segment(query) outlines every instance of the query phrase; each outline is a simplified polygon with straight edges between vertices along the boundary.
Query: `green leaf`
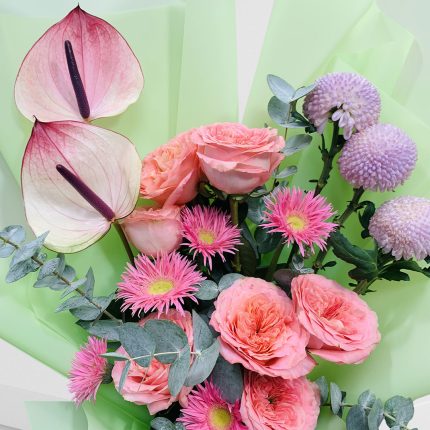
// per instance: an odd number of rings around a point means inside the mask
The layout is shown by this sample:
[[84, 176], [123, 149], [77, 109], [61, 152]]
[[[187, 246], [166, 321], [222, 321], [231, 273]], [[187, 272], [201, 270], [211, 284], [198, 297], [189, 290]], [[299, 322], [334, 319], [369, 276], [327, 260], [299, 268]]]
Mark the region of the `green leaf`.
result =
[[87, 297], [92, 298], [94, 289], [95, 281], [93, 270], [91, 267], [90, 267], [86, 275], [86, 282], [84, 287], [83, 290], [84, 293]]
[[413, 417], [414, 413], [414, 407], [412, 399], [403, 397], [397, 395], [387, 400], [384, 406], [384, 413], [391, 416], [395, 419], [393, 420], [385, 416], [385, 420], [388, 426], [391, 428], [396, 425], [402, 426], [406, 426]]
[[230, 287], [235, 281], [244, 277], [243, 275], [236, 273], [231, 273], [223, 276], [220, 280], [218, 286], [219, 290], [222, 291]]
[[[405, 270], [416, 272], [423, 274], [428, 277], [430, 277], [430, 272], [429, 268], [422, 268], [416, 261], [412, 260], [399, 260], [393, 262], [385, 267], [381, 272], [381, 276], [385, 279], [392, 280], [409, 280], [409, 276], [403, 272], [400, 271]], [[408, 279], [405, 278], [408, 277]]]
[[214, 281], [208, 280], [203, 280], [198, 287], [199, 289], [195, 294], [196, 297], [201, 300], [211, 300], [215, 299], [218, 295], [219, 293], [218, 286]]
[[285, 103], [280, 100], [274, 95], [270, 100], [268, 104], [268, 111], [269, 115], [274, 122], [283, 127], [287, 127], [290, 123], [289, 122], [291, 105], [287, 103]]
[[15, 253], [12, 259], [11, 263], [11, 267], [17, 264], [25, 261], [38, 254], [42, 247], [45, 239], [48, 234], [48, 231], [32, 241], [24, 245], [19, 249]]
[[315, 382], [318, 386], [320, 394], [321, 404], [323, 404], [327, 402], [329, 395], [329, 388], [328, 383], [325, 377], [323, 375], [316, 380], [315, 381]]
[[103, 311], [108, 307], [111, 302], [115, 297], [115, 293], [112, 293], [110, 296], [98, 297], [93, 298], [92, 300], [98, 307], [91, 303], [87, 301], [87, 304], [79, 307], [70, 309], [70, 311], [77, 319], [89, 321], [98, 318]]
[[278, 245], [282, 239], [282, 234], [277, 232], [273, 233], [270, 232], [266, 229], [260, 226], [255, 230], [255, 239], [257, 243], [258, 249], [261, 254], [272, 252]]
[[58, 265], [59, 267], [60, 259], [58, 258], [54, 258], [44, 263], [39, 272], [38, 275], [37, 279], [40, 280], [48, 276], [53, 275], [54, 272], [57, 271]]
[[[20, 261], [12, 266], [12, 264], [6, 276], [6, 283], [12, 283], [39, 269], [40, 265], [36, 262], [30, 258], [24, 261]], [[39, 254], [38, 258], [42, 260], [47, 256], [44, 254]]]
[[206, 380], [211, 373], [217, 361], [219, 354], [219, 343], [217, 338], [212, 345], [208, 348], [202, 351], [200, 354], [195, 357], [194, 361], [191, 366], [190, 370], [185, 382], [185, 385], [189, 387], [199, 384]]
[[295, 101], [305, 96], [309, 93], [316, 87], [316, 83], [313, 83], [313, 84], [306, 86], [298, 88], [295, 92], [292, 98], [292, 101]]
[[181, 423], [177, 422], [175, 424], [175, 430], [186, 430], [185, 426]]
[[296, 92], [294, 88], [287, 82], [283, 79], [277, 76], [269, 74], [267, 77], [267, 80], [269, 87], [274, 95], [280, 100], [285, 103], [289, 103], [294, 96]]
[[[63, 278], [68, 282], [66, 282], [57, 275], [52, 274], [44, 277], [38, 280], [34, 285], [35, 288], [49, 287], [51, 289], [55, 291], [64, 290], [62, 289], [68, 288], [70, 283], [72, 283], [76, 276], [75, 270], [70, 266], [66, 265], [62, 271], [58, 272], [62, 278]], [[56, 270], [53, 271], [56, 272]]]
[[359, 220], [363, 228], [363, 232], [361, 234], [362, 237], [365, 238], [370, 236], [368, 230], [370, 220], [373, 216], [375, 212], [375, 205], [373, 202], [369, 201], [364, 201], [360, 204], [365, 207], [364, 208], [363, 212], [358, 214]]
[[99, 320], [94, 322], [88, 321], [79, 321], [76, 323], [86, 330], [92, 335], [103, 338], [110, 341], [119, 341], [119, 335], [118, 330], [122, 325], [121, 321], [105, 320]]
[[376, 396], [369, 390], [367, 390], [361, 394], [358, 399], [358, 404], [362, 406], [364, 408], [372, 408], [372, 407], [376, 400]]
[[359, 405], [354, 405], [349, 411], [346, 420], [346, 430], [368, 430], [367, 418], [365, 411], [363, 407]]
[[331, 409], [333, 413], [333, 414], [337, 415], [341, 414], [342, 410], [342, 393], [340, 389], [337, 384], [333, 383], [330, 383], [330, 399]]
[[80, 296], [75, 296], [66, 300], [62, 303], [56, 308], [55, 312], [61, 312], [67, 310], [78, 308], [86, 305], [90, 302], [84, 297]]
[[263, 198], [248, 198], [247, 201], [248, 207], [248, 211], [247, 216], [254, 224], [258, 225], [262, 222], [263, 218], [263, 213], [265, 209], [265, 205], [264, 200]]
[[368, 415], [368, 424], [369, 430], [378, 430], [383, 420], [383, 404], [381, 400], [377, 399], [373, 404], [370, 411]]
[[286, 156], [288, 156], [300, 151], [304, 149], [309, 146], [312, 140], [312, 136], [308, 134], [300, 134], [292, 137], [287, 140], [284, 148], [281, 152]]
[[130, 357], [134, 358], [147, 355], [149, 357], [141, 358], [135, 360], [137, 364], [143, 367], [149, 367], [152, 357], [155, 352], [155, 341], [153, 336], [145, 329], [149, 321], [142, 327], [135, 323], [126, 323], [122, 325], [117, 329], [120, 342]]
[[145, 323], [144, 328], [150, 335], [155, 342], [155, 353], [161, 353], [172, 352], [174, 353], [161, 356], [157, 356], [156, 359], [162, 363], [166, 364], [174, 362], [180, 352], [188, 343], [188, 339], [184, 331], [179, 326], [172, 322], [167, 320], [150, 320]]
[[106, 352], [108, 353], [101, 354], [101, 356], [108, 359], [112, 359], [115, 361], [128, 361], [129, 359], [128, 357], [118, 353], [114, 352]]
[[118, 392], [121, 393], [127, 376], [131, 365], [131, 361], [127, 361], [122, 371], [120, 379], [118, 388]]
[[380, 273], [380, 277], [386, 280], [391, 281], [410, 281], [410, 278], [408, 274], [396, 269], [387, 269]]
[[274, 173], [273, 177], [276, 179], [284, 179], [288, 177], [297, 173], [297, 166], [288, 166], [280, 172], [276, 173]]
[[61, 296], [61, 298], [63, 298], [77, 289], [86, 284], [86, 278], [83, 278], [71, 283], [71, 285], [66, 288], [63, 292]]
[[[244, 235], [241, 235], [241, 240], [242, 244], [237, 246], [240, 253], [240, 257], [241, 271], [243, 275], [248, 276], [254, 276], [259, 263], [259, 259], [257, 255], [256, 256], [255, 245], [250, 240], [246, 239]], [[220, 291], [222, 289], [219, 287]]]
[[8, 243], [5, 241], [9, 241], [18, 246], [25, 240], [25, 231], [23, 227], [19, 225], [12, 225], [7, 227], [2, 231], [0, 233], [0, 258], [5, 258], [10, 256], [16, 251], [16, 247]]
[[169, 371], [168, 380], [168, 384], [169, 390], [172, 396], [177, 396], [181, 390], [187, 377], [190, 365], [190, 348], [188, 343], [179, 353], [176, 359], [170, 367]]
[[195, 352], [199, 353], [204, 350], [210, 347], [214, 343], [214, 338], [211, 331], [209, 327], [206, 323], [194, 309], [192, 312], [193, 320], [193, 332], [194, 344]]
[[211, 374], [211, 380], [220, 390], [223, 398], [230, 403], [233, 404], [241, 398], [243, 390], [243, 378], [241, 364], [232, 364], [228, 362], [220, 355], [217, 360], [214, 368]]
[[240, 225], [241, 235], [241, 240], [246, 241], [252, 249], [253, 250], [255, 255], [255, 259], [258, 260], [260, 256], [259, 253], [257, 243], [246, 222], [244, 222]]
[[155, 430], [175, 430], [175, 426], [169, 419], [162, 417], [155, 417], [151, 422], [151, 427]]

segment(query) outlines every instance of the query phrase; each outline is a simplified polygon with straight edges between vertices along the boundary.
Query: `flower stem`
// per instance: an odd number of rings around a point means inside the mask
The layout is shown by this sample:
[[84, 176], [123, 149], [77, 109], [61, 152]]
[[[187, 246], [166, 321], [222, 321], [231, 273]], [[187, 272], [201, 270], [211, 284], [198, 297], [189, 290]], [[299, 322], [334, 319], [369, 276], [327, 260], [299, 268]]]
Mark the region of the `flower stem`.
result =
[[377, 280], [377, 278], [375, 278], [371, 280], [370, 281], [365, 279], [360, 280], [356, 287], [355, 287], [353, 291], [359, 295], [362, 295], [366, 293], [371, 284]]
[[127, 254], [131, 264], [134, 266], [134, 256], [133, 252], [122, 227], [118, 222], [115, 222], [114, 224], [117, 232], [121, 239], [123, 245]]
[[[344, 224], [351, 214], [355, 212], [359, 207], [359, 202], [365, 190], [361, 187], [353, 190], [353, 196], [351, 200], [342, 214], [334, 220], [338, 225], [337, 229], [343, 228]], [[330, 242], [328, 242], [325, 250], [320, 250], [314, 263], [313, 268], [316, 274], [322, 267], [324, 260], [331, 247]]]
[[285, 244], [284, 243], [281, 238], [281, 240], [275, 249], [269, 266], [266, 275], [266, 279], [267, 281], [271, 281], [273, 280], [273, 276], [276, 270], [278, 262], [279, 259]]
[[[230, 206], [231, 216], [233, 224], [239, 227], [239, 215], [238, 211], [239, 203], [237, 199], [236, 199], [232, 196], [229, 197], [229, 202]], [[240, 273], [241, 269], [240, 256], [240, 250], [239, 252], [240, 247], [238, 247], [238, 249], [233, 258], [233, 268], [234, 268], [236, 272]]]
[[[87, 300], [87, 301], [100, 310], [102, 310], [102, 307], [96, 303], [90, 298], [78, 287], [75, 291]], [[69, 286], [73, 285], [69, 280], [56, 271], [55, 270], [52, 274]], [[21, 249], [19, 245], [7, 239], [0, 237], [3, 242], [13, 246], [16, 250]], [[35, 262], [41, 267], [45, 265], [44, 261], [35, 256], [32, 256], [31, 259]], [[110, 319], [116, 321], [120, 321], [105, 309], [101, 312]]]

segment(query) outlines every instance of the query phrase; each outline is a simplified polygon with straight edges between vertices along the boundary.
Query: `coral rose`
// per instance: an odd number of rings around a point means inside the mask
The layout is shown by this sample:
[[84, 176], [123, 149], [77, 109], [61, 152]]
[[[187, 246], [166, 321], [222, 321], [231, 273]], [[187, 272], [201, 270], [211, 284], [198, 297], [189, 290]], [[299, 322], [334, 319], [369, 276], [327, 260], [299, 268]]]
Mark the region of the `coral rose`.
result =
[[303, 377], [290, 380], [286, 380], [278, 377], [274, 378], [259, 375], [251, 372], [246, 372], [240, 410], [243, 422], [247, 425], [249, 430], [315, 430], [320, 409], [320, 396], [317, 386]]
[[160, 204], [168, 203], [166, 205], [182, 205], [192, 200], [197, 194], [200, 177], [199, 161], [196, 152], [197, 147], [190, 138], [194, 130], [190, 130], [177, 136], [164, 145], [149, 154], [143, 159], [142, 167], [140, 193], [144, 198], [151, 199]]
[[[125, 400], [141, 405], [146, 405], [151, 416], [162, 410], [164, 410], [177, 401], [184, 407], [188, 406], [187, 397], [192, 388], [184, 386], [176, 397], [171, 396], [168, 387], [168, 376], [170, 364], [163, 364], [153, 358], [149, 367], [144, 369], [133, 361], [123, 387], [121, 393]], [[184, 317], [177, 310], [171, 309], [169, 311], [160, 315], [160, 319], [170, 320], [175, 323], [184, 330], [187, 335], [190, 346], [193, 346], [193, 339], [192, 318], [190, 313], [186, 311]], [[116, 389], [118, 390], [121, 374], [125, 365], [125, 361], [116, 361], [112, 371], [112, 376]], [[148, 320], [157, 318], [157, 313], [155, 312], [143, 318], [139, 324], [143, 326]], [[117, 352], [124, 355], [127, 355], [123, 347], [120, 347]]]
[[310, 335], [303, 329], [295, 315], [292, 302], [286, 294], [278, 287], [273, 284], [258, 278], [245, 277], [235, 281], [231, 287], [221, 292], [215, 304], [215, 310], [212, 315], [210, 323], [220, 334], [220, 353], [229, 363], [240, 363], [247, 369], [266, 375], [274, 377], [279, 376], [287, 379], [302, 376], [310, 372], [315, 364], [314, 360], [307, 355], [306, 348]]
[[202, 170], [212, 185], [229, 194], [245, 194], [262, 185], [268, 180], [275, 169], [280, 163], [284, 157], [280, 152], [285, 144], [284, 139], [277, 135], [277, 130], [268, 128], [260, 128], [251, 129], [241, 124], [235, 123], [222, 123], [201, 127], [194, 132], [193, 137], [198, 146], [198, 155]]
[[330, 361], [348, 364], [359, 363], [365, 360], [380, 341], [380, 334], [378, 330], [377, 316], [357, 294], [320, 275], [311, 274], [295, 277], [292, 282], [292, 296], [295, 309], [300, 322], [311, 335], [308, 347], [310, 352]]
[[180, 245], [182, 240], [181, 207], [177, 206], [162, 207], [164, 208], [141, 207], [132, 212], [129, 216], [122, 220], [121, 224], [129, 241], [142, 253], [154, 257], [158, 254], [163, 253], [169, 253], [177, 249]]

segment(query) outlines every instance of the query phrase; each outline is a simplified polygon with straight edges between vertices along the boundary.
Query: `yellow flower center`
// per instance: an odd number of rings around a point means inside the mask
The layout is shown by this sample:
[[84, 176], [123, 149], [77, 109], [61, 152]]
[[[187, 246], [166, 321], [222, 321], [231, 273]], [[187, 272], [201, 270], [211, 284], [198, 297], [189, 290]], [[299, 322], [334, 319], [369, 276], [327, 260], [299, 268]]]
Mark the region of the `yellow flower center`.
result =
[[205, 230], [203, 229], [199, 231], [198, 236], [199, 240], [203, 243], [209, 245], [213, 244], [214, 240], [215, 242], [215, 237], [214, 233], [208, 230]]
[[173, 289], [174, 285], [172, 281], [171, 280], [161, 279], [162, 280], [158, 280], [151, 283], [148, 288], [148, 292], [153, 295], [161, 295], [166, 293]]
[[307, 221], [303, 218], [299, 216], [295, 215], [289, 215], [286, 220], [289, 225], [290, 228], [295, 231], [301, 231], [306, 227], [307, 223]]
[[215, 407], [210, 410], [209, 415], [209, 421], [213, 430], [228, 430], [232, 421], [232, 416], [228, 409], [221, 407]]

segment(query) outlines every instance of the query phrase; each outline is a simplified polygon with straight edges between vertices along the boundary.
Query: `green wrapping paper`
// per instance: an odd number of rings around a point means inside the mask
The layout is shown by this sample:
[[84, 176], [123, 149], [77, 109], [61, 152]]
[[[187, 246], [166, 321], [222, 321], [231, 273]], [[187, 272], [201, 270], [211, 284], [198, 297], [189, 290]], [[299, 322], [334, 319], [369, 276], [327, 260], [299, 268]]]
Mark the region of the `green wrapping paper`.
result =
[[[95, 123], [123, 134], [135, 142], [141, 157], [179, 132], [202, 124], [220, 121], [237, 121], [237, 102], [234, 0], [192, 0], [185, 2], [177, 0], [139, 8], [131, 12], [102, 15], [123, 34], [141, 62], [146, 81], [143, 93], [139, 101], [118, 117], [99, 120]], [[414, 41], [410, 34], [388, 19], [368, 0], [349, 2], [334, 0], [329, 2], [276, 0], [245, 114], [244, 124], [261, 127], [268, 119], [266, 108], [270, 95], [265, 76], [270, 72], [283, 77], [295, 86], [310, 83], [320, 75], [330, 71], [356, 71], [374, 82], [382, 92], [382, 121], [390, 122], [404, 129], [418, 144], [419, 160], [411, 179], [395, 193], [430, 197], [428, 186], [430, 175], [425, 165], [430, 155], [427, 140], [430, 129], [404, 104], [415, 80], [417, 69], [413, 55]], [[428, 310], [430, 306], [430, 283], [418, 276], [411, 276], [411, 283], [376, 282], [377, 293], [367, 295], [366, 299], [379, 316], [382, 342], [367, 362], [357, 366], [340, 366], [322, 362], [311, 376], [325, 375], [348, 391], [352, 398], [368, 387], [384, 398], [400, 393], [414, 398], [428, 393], [429, 368], [427, 362], [430, 346], [421, 340], [428, 338]], [[0, 299], [0, 337], [62, 374], [68, 373], [71, 359], [87, 335], [68, 313], [54, 314], [60, 295], [48, 290], [32, 288], [32, 277], [12, 285], [5, 285], [1, 280]], [[45, 29], [62, 17], [42, 18], [0, 13], [0, 50], [2, 54], [0, 111], [2, 118], [0, 188], [8, 203], [3, 203], [0, 218], [2, 225], [23, 222], [18, 181], [22, 155], [32, 126], [15, 108], [12, 89], [17, 71], [24, 55]], [[95, 405], [87, 402], [81, 410], [59, 403], [34, 403], [27, 405], [33, 429], [53, 430], [61, 428], [78, 430], [149, 429], [147, 409], [124, 401], [112, 386], [102, 386]], [[110, 232], [97, 244], [82, 252], [66, 257], [82, 276], [91, 264], [95, 273], [97, 295], [113, 291], [127, 259], [114, 232]], [[293, 183], [309, 189], [308, 179], [319, 174], [321, 164], [315, 136], [314, 144], [298, 156], [291, 157], [287, 162], [299, 166]], [[341, 212], [351, 195], [351, 187], [334, 173], [324, 193]], [[347, 266], [340, 264], [326, 272], [327, 276], [347, 285]], [[317, 429], [344, 429], [342, 422], [323, 413]], [[351, 218], [346, 225], [353, 239], [360, 240], [357, 222]], [[393, 197], [393, 193], [376, 194], [366, 193], [367, 197], [379, 203]], [[8, 262], [0, 260], [0, 279], [4, 279]]]

